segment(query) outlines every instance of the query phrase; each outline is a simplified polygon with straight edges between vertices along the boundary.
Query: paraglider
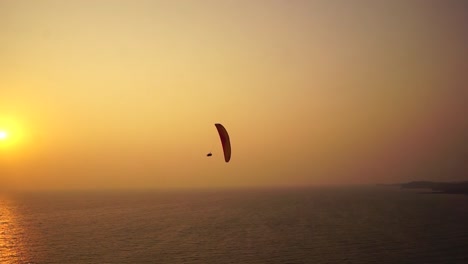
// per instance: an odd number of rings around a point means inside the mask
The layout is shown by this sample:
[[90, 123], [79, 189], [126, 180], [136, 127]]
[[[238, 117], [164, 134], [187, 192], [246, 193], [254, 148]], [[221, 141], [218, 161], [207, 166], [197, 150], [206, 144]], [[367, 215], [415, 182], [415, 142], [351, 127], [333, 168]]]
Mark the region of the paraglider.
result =
[[[228, 134], [227, 131], [222, 124], [216, 123], [215, 125], [217, 129], [221, 142], [223, 150], [225, 162], [229, 162], [231, 157], [231, 148], [230, 139]], [[212, 153], [210, 151], [207, 155], [207, 157], [211, 157], [212, 155]]]

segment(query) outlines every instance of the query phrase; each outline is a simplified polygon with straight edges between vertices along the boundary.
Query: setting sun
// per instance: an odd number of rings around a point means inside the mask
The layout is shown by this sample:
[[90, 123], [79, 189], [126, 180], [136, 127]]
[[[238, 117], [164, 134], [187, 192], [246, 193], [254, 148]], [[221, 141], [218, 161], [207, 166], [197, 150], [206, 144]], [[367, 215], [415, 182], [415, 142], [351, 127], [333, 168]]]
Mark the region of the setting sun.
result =
[[11, 156], [13, 150], [18, 151], [23, 147], [27, 140], [25, 132], [26, 131], [23, 125], [19, 120], [12, 117], [0, 117], [0, 148], [3, 150], [8, 150]]
[[8, 133], [6, 131], [0, 130], [0, 140], [6, 140], [8, 137]]

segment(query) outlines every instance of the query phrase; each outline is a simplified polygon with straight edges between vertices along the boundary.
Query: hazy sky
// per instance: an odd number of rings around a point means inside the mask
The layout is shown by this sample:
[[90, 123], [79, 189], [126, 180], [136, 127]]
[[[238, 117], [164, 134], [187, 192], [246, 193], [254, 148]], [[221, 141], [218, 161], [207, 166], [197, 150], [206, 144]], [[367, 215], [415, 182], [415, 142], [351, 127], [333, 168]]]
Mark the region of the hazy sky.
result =
[[[1, 0], [0, 7], [0, 129], [9, 133], [9, 138], [0, 142], [0, 185], [21, 188], [141, 188], [345, 184], [409, 181], [414, 180], [468, 180], [468, 4], [464, 1], [347, 1], [218, 1], [129, 1], [101, 0], [95, 1]], [[224, 124], [231, 136], [233, 152], [231, 162], [225, 164], [215, 125], [216, 121]], [[210, 150], [214, 157], [205, 157]]]

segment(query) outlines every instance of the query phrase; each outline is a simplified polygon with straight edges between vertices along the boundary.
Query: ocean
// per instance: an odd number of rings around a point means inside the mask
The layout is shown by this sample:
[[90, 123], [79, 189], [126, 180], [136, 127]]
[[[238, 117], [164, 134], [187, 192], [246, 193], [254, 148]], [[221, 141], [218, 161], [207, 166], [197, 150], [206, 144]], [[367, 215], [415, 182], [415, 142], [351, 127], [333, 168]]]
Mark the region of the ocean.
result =
[[430, 194], [382, 186], [356, 187], [266, 188], [253, 189], [180, 191], [118, 191], [86, 192], [33, 192], [0, 197], [0, 263], [211, 263], [234, 263], [238, 264], [263, 263], [377, 263], [381, 264], [388, 263], [468, 263], [468, 195]]

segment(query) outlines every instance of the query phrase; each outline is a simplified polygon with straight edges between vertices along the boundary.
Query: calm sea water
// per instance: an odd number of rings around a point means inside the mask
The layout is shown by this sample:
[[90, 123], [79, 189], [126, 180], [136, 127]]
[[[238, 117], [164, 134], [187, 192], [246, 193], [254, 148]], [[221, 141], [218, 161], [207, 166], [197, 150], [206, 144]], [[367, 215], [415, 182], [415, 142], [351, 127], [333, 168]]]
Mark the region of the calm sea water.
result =
[[113, 192], [33, 193], [0, 198], [0, 263], [223, 263], [404, 263], [468, 263], [468, 196], [425, 194], [386, 187], [330, 188], [288, 189], [260, 189], [220, 191]]

